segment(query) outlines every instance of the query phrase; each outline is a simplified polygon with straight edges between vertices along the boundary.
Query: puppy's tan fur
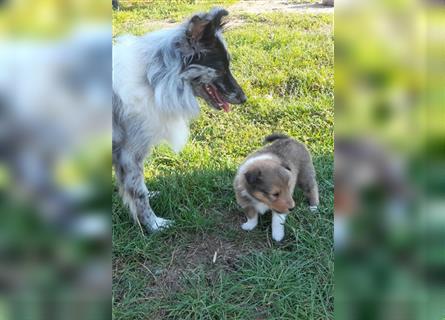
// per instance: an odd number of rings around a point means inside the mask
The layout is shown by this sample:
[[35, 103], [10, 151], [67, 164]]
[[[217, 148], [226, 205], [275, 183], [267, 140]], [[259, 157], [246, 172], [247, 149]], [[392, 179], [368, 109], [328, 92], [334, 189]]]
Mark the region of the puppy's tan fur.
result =
[[293, 197], [295, 186], [299, 186], [307, 198], [312, 211], [316, 209], [319, 203], [318, 189], [315, 172], [310, 154], [306, 147], [302, 143], [283, 135], [276, 134], [266, 137], [265, 142], [272, 142], [261, 149], [249, 155], [239, 168], [234, 181], [234, 186], [237, 203], [244, 209], [248, 221], [241, 226], [245, 230], [251, 230], [257, 225], [258, 213], [262, 214], [270, 209], [273, 213], [272, 228], [272, 236], [277, 241], [281, 241], [284, 236], [284, 228], [281, 226], [284, 222], [288, 212], [296, 206]]

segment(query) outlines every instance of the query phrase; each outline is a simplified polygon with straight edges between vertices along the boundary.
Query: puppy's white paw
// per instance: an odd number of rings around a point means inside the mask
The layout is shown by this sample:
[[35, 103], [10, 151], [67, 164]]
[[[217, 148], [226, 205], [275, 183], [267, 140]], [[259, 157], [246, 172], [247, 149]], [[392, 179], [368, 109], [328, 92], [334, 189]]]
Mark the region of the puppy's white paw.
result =
[[276, 228], [272, 229], [272, 236], [273, 240], [277, 241], [278, 242], [282, 241], [284, 237], [285, 233], [284, 232], [284, 227], [280, 228]]
[[318, 210], [318, 206], [314, 205], [315, 206], [309, 206], [309, 210], [312, 212], [316, 212]]
[[273, 211], [272, 220], [272, 237], [275, 241], [279, 242], [283, 240], [285, 231], [284, 224], [286, 220], [287, 214], [278, 214], [274, 212]]
[[153, 231], [158, 231], [169, 228], [169, 227], [173, 225], [174, 221], [172, 220], [156, 217], [155, 220], [156, 221], [152, 224], [151, 229]]
[[249, 220], [241, 225], [241, 228], [246, 231], [250, 231], [254, 229], [257, 225], [257, 219], [249, 219]]

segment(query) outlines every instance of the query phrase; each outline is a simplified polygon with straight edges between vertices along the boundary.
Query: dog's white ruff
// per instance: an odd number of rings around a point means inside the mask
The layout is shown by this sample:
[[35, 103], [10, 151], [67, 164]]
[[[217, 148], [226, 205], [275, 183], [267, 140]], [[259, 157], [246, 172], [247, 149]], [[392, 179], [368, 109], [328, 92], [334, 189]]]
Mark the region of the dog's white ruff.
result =
[[[186, 144], [189, 134], [189, 121], [199, 115], [199, 106], [190, 85], [179, 76], [182, 65], [181, 57], [177, 57], [172, 53], [165, 58], [162, 65], [153, 62], [157, 59], [155, 55], [164, 48], [168, 48], [183, 31], [182, 26], [150, 33], [142, 37], [138, 37], [129, 35], [120, 37], [113, 47], [113, 91], [122, 99], [124, 118], [135, 117], [144, 122], [144, 130], [151, 147], [163, 141], [167, 141], [175, 152], [179, 152]], [[157, 82], [155, 88], [150, 84], [150, 80], [156, 77], [157, 68], [168, 68], [167, 76]], [[178, 94], [177, 88], [183, 88], [182, 94]]]

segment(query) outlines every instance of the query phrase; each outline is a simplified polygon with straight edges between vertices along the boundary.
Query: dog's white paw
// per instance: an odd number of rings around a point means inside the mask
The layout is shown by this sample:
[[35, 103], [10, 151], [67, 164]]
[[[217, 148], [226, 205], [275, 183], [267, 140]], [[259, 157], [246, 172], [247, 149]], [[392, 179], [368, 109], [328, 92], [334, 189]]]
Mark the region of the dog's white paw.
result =
[[257, 219], [249, 219], [249, 220], [241, 225], [241, 228], [246, 231], [250, 231], [254, 229], [257, 225]]
[[316, 212], [318, 210], [318, 206], [314, 205], [313, 206], [309, 206], [309, 210], [312, 212]]
[[272, 229], [272, 239], [278, 242], [282, 241], [284, 237], [285, 233], [284, 232], [284, 225], [282, 228], [278, 228]]
[[273, 211], [272, 220], [272, 237], [275, 241], [279, 242], [283, 240], [285, 231], [284, 224], [286, 220], [287, 214], [278, 214], [274, 212]]
[[159, 231], [165, 229], [166, 229], [172, 226], [174, 222], [173, 220], [166, 219], [158, 217], [156, 217], [155, 220], [156, 221], [152, 224], [151, 229], [153, 231]]

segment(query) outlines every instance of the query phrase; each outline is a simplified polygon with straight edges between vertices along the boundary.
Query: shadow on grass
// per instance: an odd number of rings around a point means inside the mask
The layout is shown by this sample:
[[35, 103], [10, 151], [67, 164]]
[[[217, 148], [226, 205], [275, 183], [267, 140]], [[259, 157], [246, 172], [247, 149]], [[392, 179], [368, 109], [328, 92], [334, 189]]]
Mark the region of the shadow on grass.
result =
[[137, 273], [136, 278], [142, 277], [145, 285], [140, 290], [145, 298], [156, 299], [168, 299], [177, 293], [187, 291], [187, 282], [182, 280], [190, 275], [201, 272], [209, 285], [217, 283], [221, 278], [221, 272], [226, 274], [237, 273], [240, 267], [240, 260], [247, 256], [254, 254], [268, 255], [277, 250], [293, 253], [302, 249], [317, 252], [325, 250], [329, 253], [332, 249], [332, 230], [333, 210], [332, 155], [313, 157], [318, 177], [321, 203], [319, 214], [309, 213], [301, 191], [297, 189], [295, 196], [297, 207], [286, 224], [286, 240], [280, 244], [273, 243], [270, 237], [270, 214], [261, 217], [259, 225], [254, 231], [248, 232], [241, 230], [240, 225], [244, 219], [242, 211], [236, 204], [232, 183], [236, 169], [206, 169], [180, 173], [176, 172], [163, 174], [147, 181], [147, 185], [150, 190], [160, 191], [160, 195], [150, 201], [157, 215], [175, 220], [175, 224], [172, 228], [156, 234], [145, 234], [136, 226], [130, 222], [127, 209], [123, 208], [117, 192], [113, 193], [113, 225], [114, 295], [115, 303], [124, 303], [128, 292], [124, 283], [127, 279], [124, 273], [128, 271]]

